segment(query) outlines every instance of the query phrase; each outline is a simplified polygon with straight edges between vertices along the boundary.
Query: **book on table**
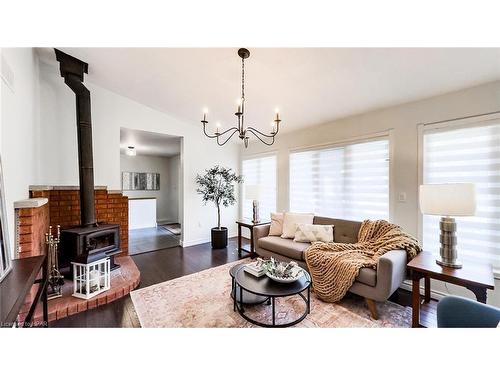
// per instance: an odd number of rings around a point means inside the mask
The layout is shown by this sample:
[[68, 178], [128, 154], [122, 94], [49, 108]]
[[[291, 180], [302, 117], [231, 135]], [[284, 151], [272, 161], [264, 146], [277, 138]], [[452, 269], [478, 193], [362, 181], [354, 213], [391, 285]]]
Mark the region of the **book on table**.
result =
[[247, 272], [254, 276], [259, 277], [265, 275], [265, 271], [264, 267], [261, 266], [257, 266], [257, 262], [256, 262], [246, 265], [245, 270]]

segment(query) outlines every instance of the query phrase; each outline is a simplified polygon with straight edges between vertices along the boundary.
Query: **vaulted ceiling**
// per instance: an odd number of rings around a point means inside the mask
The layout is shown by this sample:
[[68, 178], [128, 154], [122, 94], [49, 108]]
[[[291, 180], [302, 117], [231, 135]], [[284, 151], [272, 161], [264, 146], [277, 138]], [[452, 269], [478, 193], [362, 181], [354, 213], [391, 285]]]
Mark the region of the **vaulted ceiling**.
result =
[[[500, 49], [468, 48], [299, 48], [250, 48], [251, 56], [246, 61], [246, 123], [268, 131], [276, 107], [280, 108], [283, 130], [289, 130], [324, 123], [338, 118], [421, 99], [500, 79]], [[240, 96], [241, 61], [235, 48], [60, 48], [66, 52], [89, 63], [88, 80], [105, 88], [198, 126], [204, 106], [208, 108], [210, 125], [219, 120], [224, 128], [235, 123], [236, 99]], [[39, 49], [39, 54], [44, 61], [55, 62], [52, 49]]]

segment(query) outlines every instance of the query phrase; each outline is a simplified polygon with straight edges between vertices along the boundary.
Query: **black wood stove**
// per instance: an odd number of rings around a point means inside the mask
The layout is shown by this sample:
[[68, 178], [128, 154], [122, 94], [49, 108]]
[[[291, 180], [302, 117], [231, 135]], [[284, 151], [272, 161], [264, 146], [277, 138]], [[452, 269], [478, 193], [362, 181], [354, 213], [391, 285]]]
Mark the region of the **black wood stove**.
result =
[[120, 225], [97, 223], [95, 213], [95, 203], [93, 161], [90, 93], [83, 83], [84, 79], [84, 74], [88, 73], [88, 64], [59, 50], [55, 49], [56, 58], [60, 65], [60, 71], [65, 83], [76, 94], [76, 113], [78, 148], [79, 177], [80, 189], [80, 226], [61, 230], [60, 255], [60, 267], [63, 271], [68, 269], [71, 274], [70, 262], [75, 262], [87, 264], [110, 256], [111, 270], [120, 267], [114, 263], [114, 256], [120, 252]]

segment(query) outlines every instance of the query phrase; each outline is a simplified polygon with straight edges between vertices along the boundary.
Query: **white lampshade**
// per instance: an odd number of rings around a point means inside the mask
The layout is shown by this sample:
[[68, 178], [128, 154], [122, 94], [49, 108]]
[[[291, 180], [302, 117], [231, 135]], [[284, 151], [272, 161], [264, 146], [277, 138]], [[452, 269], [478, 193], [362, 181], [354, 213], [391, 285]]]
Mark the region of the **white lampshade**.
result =
[[445, 216], [472, 216], [475, 214], [476, 204], [475, 185], [471, 183], [448, 183], [446, 184], [435, 184], [421, 185], [419, 197], [420, 205], [420, 209], [423, 214]]
[[258, 185], [249, 185], [245, 186], [245, 198], [251, 200], [259, 200], [260, 196], [260, 186]]

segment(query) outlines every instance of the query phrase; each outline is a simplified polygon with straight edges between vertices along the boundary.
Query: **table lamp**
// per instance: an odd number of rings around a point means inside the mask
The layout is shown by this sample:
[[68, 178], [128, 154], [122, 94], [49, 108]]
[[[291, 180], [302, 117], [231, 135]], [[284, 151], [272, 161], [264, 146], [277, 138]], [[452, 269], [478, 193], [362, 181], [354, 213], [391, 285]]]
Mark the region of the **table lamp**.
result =
[[260, 197], [260, 186], [258, 185], [247, 185], [249, 186], [245, 186], [245, 199], [248, 199], [253, 200], [253, 216], [252, 221], [254, 224], [259, 223], [260, 219], [259, 218], [259, 203], [258, 201]]
[[420, 209], [423, 214], [442, 216], [440, 222], [440, 258], [436, 260], [436, 263], [443, 266], [455, 268], [462, 268], [461, 262], [457, 258], [457, 252], [456, 245], [457, 241], [456, 234], [456, 223], [453, 217], [458, 216], [474, 216], [476, 208], [475, 186], [471, 183], [448, 183], [446, 184], [435, 184], [421, 185], [419, 197], [420, 203]]

